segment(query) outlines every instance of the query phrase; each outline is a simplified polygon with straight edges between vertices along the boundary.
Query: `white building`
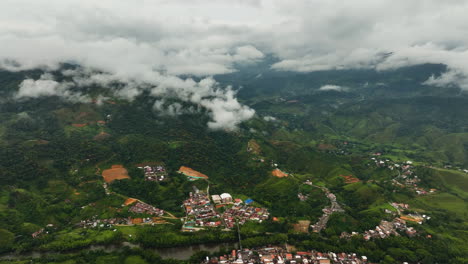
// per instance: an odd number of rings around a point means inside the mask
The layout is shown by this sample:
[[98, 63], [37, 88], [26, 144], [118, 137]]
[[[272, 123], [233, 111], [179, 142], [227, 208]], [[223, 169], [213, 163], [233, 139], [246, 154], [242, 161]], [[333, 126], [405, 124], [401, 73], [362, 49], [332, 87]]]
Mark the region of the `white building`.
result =
[[220, 195], [220, 197], [223, 203], [232, 203], [233, 200], [231, 195], [228, 193], [224, 193]]
[[217, 204], [221, 203], [222, 200], [220, 196], [218, 195], [212, 195], [211, 197], [214, 203]]

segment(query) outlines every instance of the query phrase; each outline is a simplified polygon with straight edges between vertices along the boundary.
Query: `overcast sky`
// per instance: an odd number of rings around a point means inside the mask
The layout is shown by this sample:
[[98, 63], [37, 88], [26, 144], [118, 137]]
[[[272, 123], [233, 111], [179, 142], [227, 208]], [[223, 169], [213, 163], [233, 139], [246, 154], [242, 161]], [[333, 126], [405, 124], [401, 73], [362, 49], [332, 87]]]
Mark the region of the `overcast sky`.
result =
[[[450, 70], [440, 77], [428, 79], [427, 84], [439, 86], [459, 85], [462, 89], [468, 89], [468, 1], [460, 0], [320, 0], [299, 1], [251, 0], [218, 0], [214, 1], [194, 0], [186, 1], [178, 0], [156, 1], [137, 0], [129, 1], [105, 0], [1, 0], [0, 5], [0, 67], [9, 70], [31, 69], [39, 67], [53, 69], [61, 62], [73, 62], [82, 65], [85, 70], [69, 74], [76, 75], [77, 82], [73, 84], [55, 84], [52, 76], [45, 76], [40, 80], [26, 80], [18, 97], [47, 95], [58, 93], [67, 96], [67, 87], [89, 79], [104, 85], [116, 80], [128, 83], [127, 90], [119, 91], [120, 95], [129, 99], [139, 94], [143, 86], [150, 87], [155, 95], [180, 94], [180, 99], [203, 105], [212, 111], [213, 128], [224, 127], [226, 123], [237, 124], [253, 115], [253, 111], [238, 103], [234, 94], [221, 89], [209, 76], [235, 71], [234, 65], [240, 63], [254, 63], [270, 53], [280, 59], [272, 68], [281, 71], [296, 71], [305, 72], [328, 69], [359, 68], [374, 68], [382, 70], [423, 63], [445, 63]], [[202, 84], [177, 77], [187, 74], [208, 78]], [[203, 101], [205, 97], [214, 95], [220, 102]], [[95, 70], [104, 71], [105, 75], [94, 75]]]

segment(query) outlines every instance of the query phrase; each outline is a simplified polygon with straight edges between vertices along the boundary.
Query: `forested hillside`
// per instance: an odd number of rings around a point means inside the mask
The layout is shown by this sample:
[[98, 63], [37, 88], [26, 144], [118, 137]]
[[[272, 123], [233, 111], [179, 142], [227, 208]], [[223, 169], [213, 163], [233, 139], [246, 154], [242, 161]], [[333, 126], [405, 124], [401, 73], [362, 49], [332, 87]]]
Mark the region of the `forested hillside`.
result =
[[[183, 111], [174, 115], [163, 114], [154, 107], [156, 98], [145, 92], [131, 100], [114, 97], [105, 89], [86, 87], [84, 91], [92, 91], [95, 100], [87, 102], [72, 102], [56, 96], [20, 99], [14, 97], [23, 78], [41, 76], [42, 72], [0, 72], [0, 223], [0, 252], [5, 253], [50, 252], [65, 251], [70, 259], [95, 261], [114, 257], [106, 253], [86, 252], [90, 245], [119, 245], [123, 242], [138, 244], [144, 249], [118, 252], [124, 257], [131, 256], [149, 261], [164, 261], [146, 249], [205, 243], [233, 242], [237, 239], [235, 231], [215, 227], [192, 233], [182, 231], [185, 212], [182, 205], [194, 188], [214, 194], [228, 193], [243, 201], [250, 199], [257, 208], [267, 208], [271, 217], [262, 222], [249, 222], [239, 228], [247, 246], [288, 243], [298, 250], [345, 251], [368, 256], [371, 261], [404, 261], [428, 263], [462, 263], [467, 260], [467, 175], [463, 170], [468, 167], [468, 96], [454, 88], [440, 89], [421, 84], [431, 75], [440, 75], [446, 68], [441, 65], [422, 65], [388, 72], [365, 70], [328, 71], [305, 74], [278, 73], [263, 67], [215, 77], [223, 85], [233, 85], [241, 101], [256, 111], [255, 117], [240, 124], [237, 130], [209, 129], [210, 113], [202, 107], [199, 111]], [[168, 212], [160, 224], [84, 228], [79, 224], [86, 220], [144, 218], [150, 215], [132, 213], [125, 204], [130, 197]], [[384, 238], [366, 239], [366, 231], [373, 229], [382, 222], [406, 215], [427, 215], [431, 218], [420, 225], [408, 220], [408, 227], [415, 228], [417, 236], [401, 234]], [[317, 222], [334, 201], [342, 208], [328, 216], [328, 223], [316, 232], [307, 226], [306, 232], [298, 231], [296, 224], [300, 221]], [[147, 163], [165, 164], [167, 181], [147, 181], [140, 167]], [[101, 172], [111, 169], [115, 164], [129, 171], [124, 179], [106, 183]], [[191, 181], [177, 170], [182, 166], [187, 166], [208, 176], [206, 180]], [[196, 109], [198, 105], [170, 98], [184, 109]], [[405, 210], [394, 209], [391, 203], [409, 204]], [[272, 171], [277, 169], [286, 177], [276, 177]], [[49, 258], [53, 261], [65, 258], [59, 254]], [[346, 233], [356, 232], [356, 236], [346, 239]], [[103, 100], [96, 100], [101, 92], [107, 95]], [[84, 249], [79, 254], [71, 250]]]

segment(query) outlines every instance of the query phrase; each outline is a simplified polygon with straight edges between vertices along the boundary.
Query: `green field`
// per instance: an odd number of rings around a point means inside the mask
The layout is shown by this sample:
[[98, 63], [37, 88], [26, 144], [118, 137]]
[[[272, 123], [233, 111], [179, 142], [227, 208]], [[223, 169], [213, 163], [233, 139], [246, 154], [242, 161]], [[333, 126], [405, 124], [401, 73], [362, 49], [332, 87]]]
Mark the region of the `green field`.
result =
[[428, 210], [435, 210], [439, 209], [446, 210], [466, 219], [468, 219], [468, 203], [465, 201], [455, 196], [448, 193], [441, 193], [437, 194], [433, 194], [419, 197], [409, 202], [411, 206]]

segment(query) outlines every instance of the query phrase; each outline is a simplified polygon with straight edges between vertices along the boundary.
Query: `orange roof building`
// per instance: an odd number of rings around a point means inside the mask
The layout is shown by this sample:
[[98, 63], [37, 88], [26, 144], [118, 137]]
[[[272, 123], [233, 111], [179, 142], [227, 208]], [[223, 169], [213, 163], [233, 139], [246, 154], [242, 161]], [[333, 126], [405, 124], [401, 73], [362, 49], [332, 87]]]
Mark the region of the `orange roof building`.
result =
[[133, 218], [132, 220], [132, 224], [139, 224], [143, 223], [143, 219], [141, 218]]
[[192, 181], [200, 179], [205, 179], [205, 180], [209, 178], [207, 175], [201, 173], [190, 168], [185, 166], [181, 166], [178, 172], [183, 174], [188, 177], [190, 178], [188, 179]]

